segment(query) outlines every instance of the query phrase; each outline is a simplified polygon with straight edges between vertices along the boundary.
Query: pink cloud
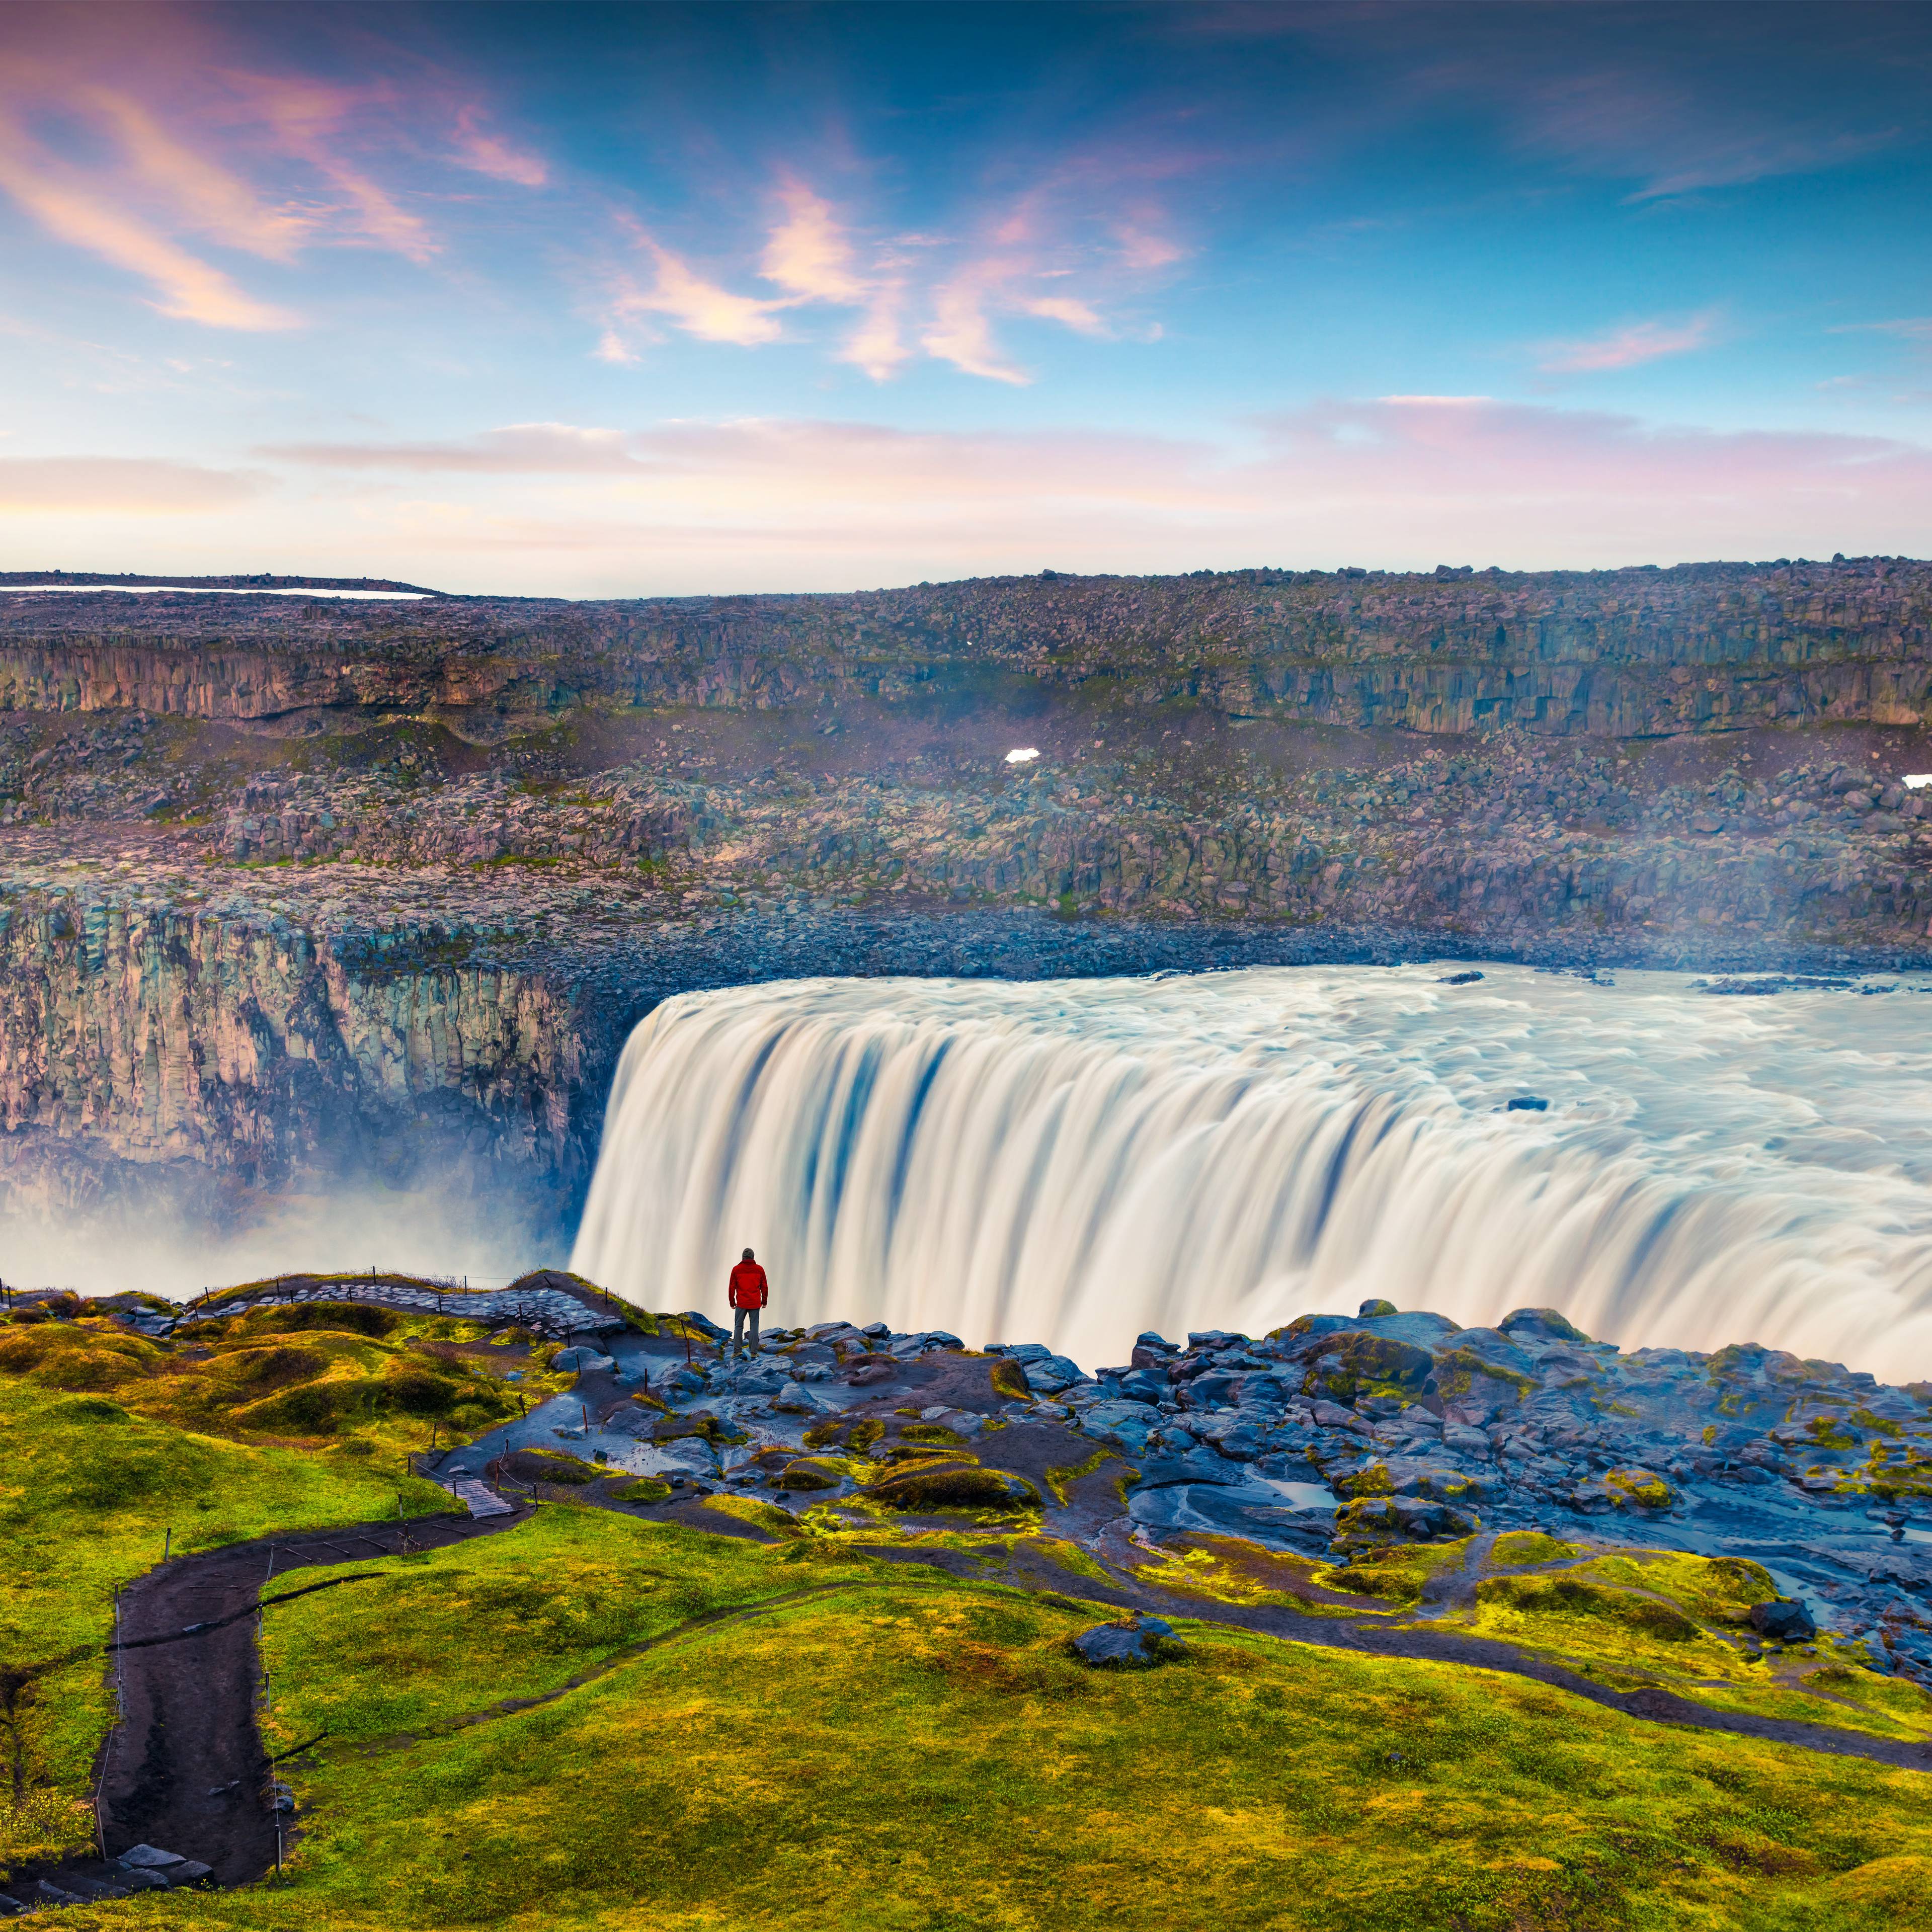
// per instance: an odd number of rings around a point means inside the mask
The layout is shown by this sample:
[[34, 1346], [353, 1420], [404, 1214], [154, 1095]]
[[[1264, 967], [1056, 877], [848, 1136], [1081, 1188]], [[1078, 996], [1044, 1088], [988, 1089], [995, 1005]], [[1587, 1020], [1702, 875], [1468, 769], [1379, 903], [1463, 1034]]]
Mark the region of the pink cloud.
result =
[[104, 196], [45, 154], [0, 125], [0, 187], [48, 232], [144, 280], [154, 288], [156, 308], [169, 316], [218, 328], [261, 332], [292, 326], [298, 319], [285, 310], [250, 297], [223, 273]]
[[162, 459], [88, 458], [0, 458], [0, 511], [40, 515], [64, 512], [180, 515], [230, 509], [262, 494], [266, 480], [256, 473], [226, 472]]
[[254, 329], [291, 325], [289, 310], [253, 297], [190, 246], [192, 237], [288, 266], [319, 242], [364, 243], [426, 262], [442, 244], [395, 179], [439, 143], [458, 166], [527, 187], [543, 183], [544, 164], [487, 129], [483, 108], [433, 75], [409, 88], [385, 74], [349, 86], [261, 68], [236, 56], [236, 23], [193, 8], [100, 6], [16, 9], [8, 25], [22, 28], [0, 45], [0, 188], [49, 232], [148, 281], [164, 314], [215, 328]]
[[1024, 312], [1039, 318], [1057, 321], [1081, 333], [1102, 337], [1109, 332], [1104, 322], [1088, 303], [1071, 297], [1048, 297], [1025, 299], [1019, 304]]
[[385, 188], [344, 154], [344, 124], [367, 98], [358, 92], [277, 76], [242, 76], [242, 88], [254, 109], [273, 131], [284, 151], [307, 161], [343, 199], [335, 213], [349, 216], [346, 226], [375, 242], [418, 262], [427, 260], [437, 248], [422, 219], [401, 207]]
[[638, 244], [650, 256], [656, 273], [649, 288], [628, 288], [616, 304], [620, 314], [661, 314], [687, 334], [705, 340], [751, 347], [779, 340], [783, 331], [774, 311], [780, 304], [735, 294], [696, 274], [683, 260], [645, 235], [638, 234]]
[[792, 180], [782, 187], [780, 196], [787, 211], [785, 220], [772, 230], [761, 261], [760, 273], [800, 299], [856, 306], [868, 299], [868, 284], [854, 272], [852, 244], [828, 203], [801, 183]]
[[890, 280], [880, 286], [860, 323], [838, 352], [840, 359], [855, 365], [877, 382], [893, 377], [914, 353], [904, 338], [902, 322], [903, 285]]
[[[1325, 401], [1218, 441], [1096, 432], [918, 431], [809, 420], [668, 423], [631, 434], [554, 424], [520, 425], [449, 446], [337, 446], [261, 453], [326, 480], [336, 470], [361, 472], [333, 499], [323, 488], [315, 514], [353, 518], [368, 569], [398, 568], [405, 556], [452, 558], [437, 579], [558, 591], [820, 588], [1041, 568], [1136, 572], [1258, 563], [1426, 567], [1444, 560], [1532, 568], [1910, 548], [1932, 514], [1932, 449], [1893, 440], [1804, 433], [1729, 433], [1469, 397]], [[390, 496], [386, 474], [414, 494]]]
[[485, 110], [472, 103], [458, 110], [454, 123], [454, 154], [460, 165], [492, 178], [534, 189], [546, 186], [548, 178], [548, 167], [541, 158], [515, 148], [501, 136], [486, 131], [482, 125]]
[[626, 470], [638, 466], [622, 431], [553, 422], [506, 425], [462, 442], [378, 445], [327, 442], [263, 446], [254, 452], [259, 458], [324, 469], [470, 472], [502, 475], [586, 475]]
[[991, 284], [998, 279], [996, 272], [982, 268], [967, 271], [938, 290], [934, 300], [932, 319], [921, 336], [921, 344], [928, 353], [970, 374], [1018, 386], [1028, 386], [1032, 379], [1001, 355], [995, 342], [986, 310]]
[[1717, 310], [1705, 310], [1678, 323], [1650, 320], [1627, 324], [1595, 338], [1544, 344], [1538, 368], [1547, 373], [1594, 373], [1621, 370], [1711, 346], [1720, 321]]

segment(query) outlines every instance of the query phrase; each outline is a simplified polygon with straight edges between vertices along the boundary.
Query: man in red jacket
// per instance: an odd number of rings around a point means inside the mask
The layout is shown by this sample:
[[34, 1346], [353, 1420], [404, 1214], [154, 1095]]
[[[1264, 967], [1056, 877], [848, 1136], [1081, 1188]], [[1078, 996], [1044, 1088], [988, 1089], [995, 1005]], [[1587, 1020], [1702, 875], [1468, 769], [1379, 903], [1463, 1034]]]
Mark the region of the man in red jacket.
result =
[[743, 1345], [744, 1330], [748, 1316], [750, 1352], [754, 1358], [758, 1352], [760, 1312], [769, 1300], [769, 1287], [765, 1271], [755, 1259], [752, 1247], [744, 1249], [742, 1260], [730, 1270], [728, 1299], [734, 1312], [733, 1349], [741, 1358], [746, 1352]]

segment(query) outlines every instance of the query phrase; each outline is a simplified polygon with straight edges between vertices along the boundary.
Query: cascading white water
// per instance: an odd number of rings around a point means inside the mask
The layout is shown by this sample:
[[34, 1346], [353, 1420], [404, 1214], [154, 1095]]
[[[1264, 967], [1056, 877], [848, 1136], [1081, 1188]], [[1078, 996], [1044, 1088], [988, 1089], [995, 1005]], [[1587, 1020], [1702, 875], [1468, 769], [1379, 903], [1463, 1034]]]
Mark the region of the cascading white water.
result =
[[[1498, 966], [1475, 986], [1440, 983], [1451, 968], [1304, 968], [1104, 981], [811, 980], [678, 996], [640, 1023], [621, 1058], [573, 1266], [641, 1304], [722, 1312], [728, 1265], [749, 1244], [770, 1270], [776, 1322], [884, 1318], [896, 1330], [947, 1328], [968, 1341], [1041, 1340], [1088, 1366], [1124, 1360], [1137, 1331], [1228, 1327], [1257, 1334], [1309, 1310], [1349, 1310], [1370, 1294], [1484, 1324], [1522, 1304], [1556, 1306], [1591, 1334], [1624, 1343], [1704, 1348], [1750, 1340], [1904, 1379], [1932, 1372], [1932, 1012], [1912, 979], [1884, 998], [1834, 992], [1713, 998], [1681, 974], [1624, 973], [1614, 986]], [[1504, 1111], [1520, 1095], [1546, 1097], [1547, 1112]]]

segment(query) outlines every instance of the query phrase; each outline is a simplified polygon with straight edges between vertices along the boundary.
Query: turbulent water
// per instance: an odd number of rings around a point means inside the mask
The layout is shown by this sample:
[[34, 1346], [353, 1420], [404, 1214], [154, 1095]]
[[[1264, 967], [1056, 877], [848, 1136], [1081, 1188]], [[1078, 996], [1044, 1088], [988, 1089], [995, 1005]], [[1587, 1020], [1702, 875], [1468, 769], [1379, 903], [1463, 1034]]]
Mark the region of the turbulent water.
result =
[[[1348, 1310], [1370, 1294], [1478, 1324], [1526, 1304], [1556, 1307], [1600, 1339], [1699, 1348], [1752, 1340], [1901, 1379], [1932, 1372], [1932, 1006], [1912, 978], [1880, 998], [1846, 990], [1713, 997], [1682, 974], [1622, 973], [1614, 986], [1503, 966], [1463, 986], [1442, 982], [1454, 967], [1291, 968], [1100, 981], [809, 980], [676, 997], [639, 1024], [622, 1057], [573, 1265], [647, 1306], [722, 1310], [725, 1270], [748, 1244], [769, 1268], [778, 1322], [850, 1316], [988, 1340], [1042, 1340], [1088, 1366], [1124, 1360], [1136, 1331], [1231, 1328], [1257, 1334], [1309, 1310]], [[1507, 1110], [1534, 1095], [1546, 1112]]]

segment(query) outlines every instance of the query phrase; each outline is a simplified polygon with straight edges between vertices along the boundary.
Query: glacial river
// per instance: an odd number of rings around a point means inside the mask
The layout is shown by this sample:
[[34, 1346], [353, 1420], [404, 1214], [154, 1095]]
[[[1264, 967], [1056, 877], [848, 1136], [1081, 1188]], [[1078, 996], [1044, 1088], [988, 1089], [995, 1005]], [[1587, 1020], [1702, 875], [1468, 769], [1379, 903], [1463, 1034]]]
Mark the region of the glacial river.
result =
[[674, 997], [638, 1025], [622, 1059], [573, 1266], [650, 1307], [722, 1309], [724, 1270], [748, 1244], [771, 1271], [774, 1322], [790, 1324], [841, 1316], [987, 1340], [1042, 1340], [1088, 1366], [1125, 1360], [1136, 1332], [1228, 1327], [1258, 1334], [1307, 1310], [1348, 1310], [1370, 1295], [1483, 1324], [1525, 1304], [1556, 1307], [1600, 1340], [1701, 1349], [1748, 1340], [1869, 1370], [1890, 1382], [1932, 1374], [1932, 1010], [1923, 975], [1860, 982], [1891, 988], [1713, 996], [1684, 974], [1621, 972], [1612, 985], [1505, 965], [1460, 986], [1439, 966], [1268, 968], [1201, 975], [1025, 983], [928, 980], [808, 980]]

